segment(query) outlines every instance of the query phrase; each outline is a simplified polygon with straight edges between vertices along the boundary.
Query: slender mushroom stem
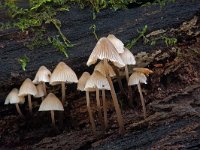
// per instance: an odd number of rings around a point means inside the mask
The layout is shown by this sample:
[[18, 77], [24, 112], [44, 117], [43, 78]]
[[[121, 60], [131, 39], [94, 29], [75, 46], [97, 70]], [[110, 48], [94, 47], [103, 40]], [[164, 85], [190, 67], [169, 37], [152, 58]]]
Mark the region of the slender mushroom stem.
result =
[[66, 90], [65, 86], [65, 82], [63, 82], [61, 83], [62, 97], [62, 102], [63, 106], [65, 102], [65, 90]]
[[91, 109], [90, 104], [90, 102], [89, 91], [86, 91], [86, 97], [87, 109], [89, 114], [90, 122], [92, 126], [93, 133], [96, 133], [96, 128], [94, 120]]
[[28, 101], [29, 109], [30, 114], [32, 115], [32, 106], [31, 95], [29, 93], [28, 97]]
[[[122, 133], [120, 134], [124, 133], [124, 125], [122, 116], [119, 104], [117, 98], [113, 84], [113, 83], [110, 76], [109, 77], [109, 73], [107, 69], [106, 70], [106, 77], [108, 80], [111, 90], [111, 94], [113, 101], [117, 116], [117, 118], [119, 125], [119, 133]], [[107, 62], [108, 63], [106, 59], [104, 59], [104, 65], [107, 66]]]
[[42, 101], [44, 100], [44, 96], [41, 97]]
[[[128, 102], [131, 107], [133, 106], [133, 97], [132, 90], [131, 86], [128, 86], [128, 97]], [[129, 72], [128, 67], [129, 66], [125, 65], [125, 72], [126, 76], [127, 84], [128, 85], [129, 77]]]
[[46, 96], [47, 95], [46, 86], [45, 82], [42, 82], [44, 92], [44, 96]]
[[142, 92], [141, 86], [139, 82], [137, 85], [140, 96], [141, 101], [142, 105], [144, 118], [146, 118], [146, 109], [144, 99]]
[[104, 117], [104, 121], [105, 129], [109, 128], [108, 127], [108, 123], [107, 112], [107, 106], [105, 94], [105, 89], [103, 89], [102, 92], [103, 105]]
[[51, 116], [52, 122], [53, 127], [55, 127], [55, 122], [54, 111], [53, 110], [49, 111], [51, 112]]
[[16, 109], [19, 114], [21, 118], [24, 118], [24, 116], [21, 111], [19, 106], [16, 102], [15, 107], [16, 105]]
[[101, 105], [99, 97], [99, 90], [100, 89], [96, 88], [96, 95], [97, 105], [98, 115], [101, 123], [102, 129], [104, 127], [103, 118], [101, 110]]

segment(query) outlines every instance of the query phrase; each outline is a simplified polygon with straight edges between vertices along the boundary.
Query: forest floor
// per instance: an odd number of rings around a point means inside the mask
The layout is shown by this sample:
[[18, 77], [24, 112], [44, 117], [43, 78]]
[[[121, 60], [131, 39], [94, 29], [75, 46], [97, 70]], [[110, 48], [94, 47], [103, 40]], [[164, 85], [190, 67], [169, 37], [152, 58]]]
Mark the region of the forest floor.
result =
[[[173, 34], [179, 34], [181, 38], [175, 46], [167, 49], [156, 54], [153, 59], [149, 62], [148, 67], [155, 72], [148, 77], [148, 84], [142, 86], [147, 108], [147, 118], [143, 119], [139, 97], [139, 95], [135, 87], [132, 88], [134, 93], [134, 108], [129, 108], [126, 104], [126, 97], [118, 95], [122, 111], [126, 130], [124, 135], [119, 135], [117, 122], [114, 109], [111, 102], [109, 93], [107, 93], [107, 99], [110, 107], [108, 111], [109, 121], [109, 129], [106, 131], [101, 130], [95, 105], [94, 95], [92, 95], [92, 106], [98, 131], [96, 136], [93, 134], [90, 127], [86, 105], [85, 94], [79, 92], [71, 93], [67, 98], [69, 104], [65, 112], [65, 117], [63, 126], [57, 119], [57, 128], [51, 127], [50, 113], [46, 112], [38, 112], [38, 104], [35, 102], [33, 117], [28, 115], [28, 111], [26, 107], [22, 108], [23, 113], [27, 113], [26, 118], [22, 119], [16, 114], [14, 107], [0, 107], [0, 149], [200, 149], [200, 73], [199, 69], [200, 63], [200, 22], [194, 19], [184, 24], [177, 29], [170, 30]], [[122, 79], [124, 86], [127, 83]], [[59, 113], [55, 113], [56, 117], [58, 117]]]

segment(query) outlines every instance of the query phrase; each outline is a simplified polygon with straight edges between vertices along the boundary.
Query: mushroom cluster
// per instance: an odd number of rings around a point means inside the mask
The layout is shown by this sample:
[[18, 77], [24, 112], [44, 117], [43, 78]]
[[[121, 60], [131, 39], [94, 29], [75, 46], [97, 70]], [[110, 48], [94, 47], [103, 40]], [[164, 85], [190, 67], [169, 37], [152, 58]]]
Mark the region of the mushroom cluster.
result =
[[[131, 71], [128, 65], [135, 65], [136, 61], [134, 55], [126, 48], [124, 46], [123, 42], [110, 33], [107, 37], [103, 37], [99, 39], [87, 61], [87, 66], [96, 65], [92, 74], [84, 72], [78, 81], [76, 74], [68, 65], [63, 62], [58, 63], [52, 73], [44, 66], [41, 66], [38, 70], [33, 81], [28, 78], [23, 82], [19, 90], [15, 88], [8, 95], [5, 101], [5, 104], [15, 104], [17, 111], [21, 117], [24, 117], [20, 109], [18, 104], [23, 104], [25, 101], [24, 95], [28, 97], [28, 101], [29, 111], [32, 115], [32, 104], [31, 95], [35, 98], [41, 98], [41, 103], [38, 111], [50, 111], [51, 113], [52, 125], [55, 126], [55, 122], [54, 111], [64, 111], [64, 109], [66, 98], [66, 83], [77, 83], [77, 90], [84, 91], [86, 94], [86, 103], [90, 121], [92, 128], [93, 132], [96, 133], [96, 127], [95, 120], [91, 106], [90, 96], [90, 92], [95, 92], [96, 96], [96, 102], [98, 114], [98, 119], [100, 122], [102, 128], [107, 129], [109, 125], [107, 116], [108, 106], [106, 96], [106, 90], [110, 92], [116, 113], [117, 119], [119, 126], [119, 133], [124, 133], [125, 129], [121, 110], [116, 92], [113, 83], [113, 79], [116, 78], [119, 84], [120, 89], [124, 91], [123, 86], [119, 77], [119, 69], [124, 71], [125, 77], [127, 82], [127, 86], [128, 92], [126, 93], [129, 105], [131, 106], [133, 103], [133, 94], [131, 86], [136, 84], [140, 95], [144, 119], [147, 116], [146, 111], [145, 103], [141, 87], [141, 83], [147, 84], [147, 76], [153, 72], [147, 68], [135, 68]], [[46, 83], [53, 86], [58, 84], [61, 85], [61, 101], [57, 98], [55, 94], [51, 93], [48, 94], [48, 89]]]

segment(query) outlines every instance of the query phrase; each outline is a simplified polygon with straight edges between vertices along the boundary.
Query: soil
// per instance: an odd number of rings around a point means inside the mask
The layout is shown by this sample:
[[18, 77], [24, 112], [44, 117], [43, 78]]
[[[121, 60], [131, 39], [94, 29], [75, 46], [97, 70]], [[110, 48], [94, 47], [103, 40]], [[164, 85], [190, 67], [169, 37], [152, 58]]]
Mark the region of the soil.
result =
[[[159, 53], [149, 62], [147, 67], [155, 72], [148, 77], [148, 85], [142, 85], [142, 87], [146, 103], [148, 117], [144, 120], [138, 92], [136, 88], [132, 87], [134, 94], [134, 108], [128, 107], [126, 97], [120, 93], [116, 82], [115, 86], [122, 111], [126, 129], [123, 135], [118, 134], [118, 126], [114, 109], [112, 103], [110, 93], [106, 93], [109, 108], [108, 112], [109, 120], [109, 127], [107, 131], [102, 130], [98, 116], [94, 93], [91, 93], [92, 108], [95, 118], [95, 122], [97, 126], [97, 135], [93, 134], [89, 123], [88, 114], [86, 106], [85, 93], [80, 92], [76, 92], [68, 94], [67, 99], [68, 104], [65, 106], [64, 119], [63, 124], [60, 120], [61, 113], [55, 112], [56, 122], [56, 126], [54, 129], [51, 124], [50, 112], [38, 112], [38, 108], [41, 101], [40, 99], [34, 99], [33, 116], [28, 115], [27, 104], [20, 106], [26, 117], [22, 120], [17, 114], [14, 106], [0, 106], [0, 149], [60, 149], [124, 149], [150, 149], [154, 150], [161, 149], [191, 149], [195, 150], [200, 149], [200, 74], [199, 70], [200, 62], [200, 22], [194, 18], [182, 24], [179, 28], [168, 30], [169, 34], [179, 36], [178, 42], [175, 46], [166, 48], [166, 50]], [[56, 90], [59, 97], [59, 86], [47, 91]], [[67, 89], [75, 89], [75, 85], [69, 85]], [[123, 77], [122, 82], [126, 89], [126, 82]]]

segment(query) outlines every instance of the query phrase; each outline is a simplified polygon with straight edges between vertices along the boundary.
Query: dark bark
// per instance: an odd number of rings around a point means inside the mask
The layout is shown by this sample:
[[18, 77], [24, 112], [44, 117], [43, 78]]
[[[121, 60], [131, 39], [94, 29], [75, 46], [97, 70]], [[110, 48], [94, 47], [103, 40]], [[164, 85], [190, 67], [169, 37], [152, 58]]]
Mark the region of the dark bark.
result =
[[[0, 32], [0, 102], [3, 102], [8, 92], [14, 87], [19, 87], [23, 80], [28, 77], [33, 78], [37, 70], [42, 65], [46, 65], [51, 71], [59, 61], [65, 61], [70, 66], [80, 75], [82, 72], [87, 70], [86, 62], [88, 57], [96, 43], [95, 37], [89, 29], [92, 24], [96, 24], [97, 28], [96, 32], [99, 37], [106, 36], [110, 33], [115, 35], [125, 43], [127, 42], [137, 35], [137, 29], [141, 29], [144, 25], [148, 24], [148, 32], [158, 29], [166, 29], [179, 26], [183, 22], [192, 18], [200, 9], [200, 5], [199, 0], [190, 1], [186, 0], [177, 0], [177, 2], [169, 4], [161, 10], [159, 6], [155, 6], [132, 8], [121, 10], [115, 12], [109, 9], [103, 11], [97, 14], [97, 20], [92, 20], [92, 12], [88, 9], [80, 10], [77, 8], [73, 8], [69, 11], [58, 15], [58, 17], [62, 23], [62, 30], [63, 32], [75, 46], [69, 49], [69, 58], [67, 59], [59, 52], [54, 48], [50, 46], [41, 47], [34, 50], [28, 50], [23, 44], [25, 39], [21, 40], [16, 39], [18, 34], [18, 30]], [[163, 48], [163, 45], [159, 45], [152, 47], [139, 43], [132, 49], [133, 54], [142, 51], [149, 51], [161, 48]], [[20, 57], [24, 55], [25, 53], [30, 59], [26, 71], [23, 71], [17, 60]], [[50, 34], [55, 34], [55, 29], [51, 30]], [[1, 13], [0, 13], [1, 18], [5, 16]], [[4, 17], [2, 20], [7, 21]]]

